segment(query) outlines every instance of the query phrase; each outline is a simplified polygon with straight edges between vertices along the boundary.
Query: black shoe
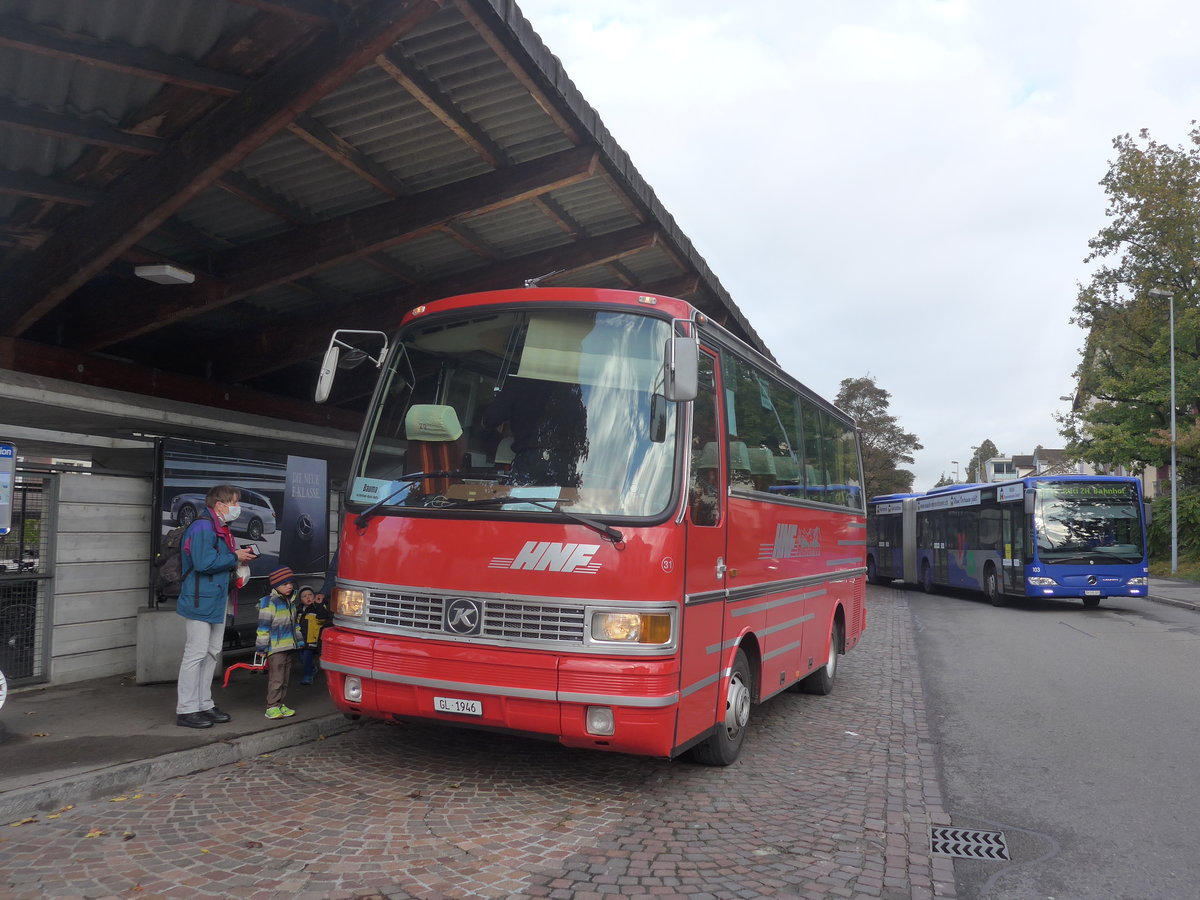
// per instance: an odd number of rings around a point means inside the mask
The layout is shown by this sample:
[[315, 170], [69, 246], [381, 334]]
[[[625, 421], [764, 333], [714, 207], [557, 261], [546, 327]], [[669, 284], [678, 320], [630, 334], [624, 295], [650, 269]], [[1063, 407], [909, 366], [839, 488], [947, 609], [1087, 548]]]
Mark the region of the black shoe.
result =
[[215, 706], [207, 710], [201, 710], [199, 715], [206, 717], [209, 721], [215, 724], [222, 724], [231, 721], [231, 716]]
[[178, 714], [176, 720], [177, 726], [193, 728], [211, 728], [214, 722], [202, 712], [194, 712], [185, 714]]

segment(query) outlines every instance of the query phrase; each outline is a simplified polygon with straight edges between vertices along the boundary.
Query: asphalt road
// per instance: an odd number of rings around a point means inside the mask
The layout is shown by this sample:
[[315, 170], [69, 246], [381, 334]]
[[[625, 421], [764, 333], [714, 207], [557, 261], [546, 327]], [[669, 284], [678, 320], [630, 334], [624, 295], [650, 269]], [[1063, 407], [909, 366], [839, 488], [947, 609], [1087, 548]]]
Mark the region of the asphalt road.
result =
[[945, 596], [906, 591], [913, 616], [931, 730], [940, 747], [946, 810], [956, 827], [1003, 831], [1013, 857], [1010, 863], [961, 859], [954, 863], [960, 898], [1071, 899], [1196, 897], [1200, 880], [1200, 765], [1200, 694], [1197, 690], [1197, 665], [1200, 660], [1200, 613], [1140, 600], [1105, 601], [1096, 611], [1071, 602], [1020, 600], [998, 609], [971, 595]]

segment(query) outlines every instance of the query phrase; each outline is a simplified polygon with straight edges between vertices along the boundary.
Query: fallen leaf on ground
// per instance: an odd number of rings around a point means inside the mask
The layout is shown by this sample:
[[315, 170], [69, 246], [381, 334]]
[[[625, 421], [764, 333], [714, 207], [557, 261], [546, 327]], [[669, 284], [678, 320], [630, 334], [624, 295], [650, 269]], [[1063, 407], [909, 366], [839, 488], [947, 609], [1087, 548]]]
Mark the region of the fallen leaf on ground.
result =
[[10, 827], [14, 827], [22, 825], [27, 824], [33, 823], [37, 821], [37, 817], [28, 817], [21, 820], [14, 822], [9, 823]]

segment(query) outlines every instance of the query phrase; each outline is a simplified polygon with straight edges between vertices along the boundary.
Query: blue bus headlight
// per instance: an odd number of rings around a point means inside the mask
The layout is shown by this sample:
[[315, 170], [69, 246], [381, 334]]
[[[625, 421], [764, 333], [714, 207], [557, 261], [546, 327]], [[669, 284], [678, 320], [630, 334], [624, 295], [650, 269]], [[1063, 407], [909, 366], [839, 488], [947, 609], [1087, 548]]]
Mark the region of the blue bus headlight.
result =
[[1027, 579], [1027, 583], [1032, 586], [1044, 587], [1057, 585], [1053, 578], [1041, 576], [1032, 576]]
[[1135, 577], [1128, 579], [1127, 584], [1130, 586], [1148, 586], [1148, 578], [1143, 576], [1141, 577]]

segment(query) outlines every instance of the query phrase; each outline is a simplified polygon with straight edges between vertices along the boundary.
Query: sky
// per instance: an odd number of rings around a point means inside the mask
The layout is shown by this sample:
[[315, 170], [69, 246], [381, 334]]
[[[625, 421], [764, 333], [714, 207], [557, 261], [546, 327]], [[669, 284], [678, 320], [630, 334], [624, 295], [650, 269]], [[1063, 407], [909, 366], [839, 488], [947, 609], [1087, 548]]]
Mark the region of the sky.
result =
[[517, 0], [519, 7], [785, 370], [832, 401], [843, 379], [870, 376], [891, 395], [889, 411], [925, 448], [915, 453], [915, 490], [928, 490], [942, 474], [964, 480], [974, 446], [989, 438], [1006, 456], [1065, 444], [1053, 415], [1067, 411], [1084, 332], [1070, 322], [1078, 287], [1089, 278], [1088, 242], [1106, 223], [1106, 198], [1100, 183], [1115, 155], [1112, 139], [1147, 128], [1157, 141], [1183, 146], [1200, 106], [1195, 40], [1200, 33], [1200, 4], [1185, 0], [857, 0]]

